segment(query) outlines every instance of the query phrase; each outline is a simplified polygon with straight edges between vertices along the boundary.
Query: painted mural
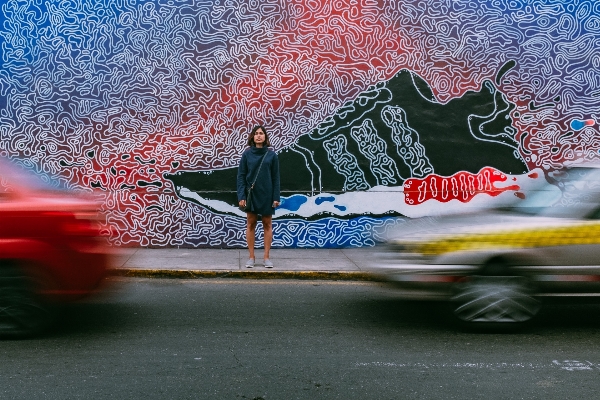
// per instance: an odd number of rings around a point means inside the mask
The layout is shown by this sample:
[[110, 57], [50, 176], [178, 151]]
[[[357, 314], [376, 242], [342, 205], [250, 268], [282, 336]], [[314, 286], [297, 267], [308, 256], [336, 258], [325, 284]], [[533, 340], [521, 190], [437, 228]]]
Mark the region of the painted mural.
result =
[[6, 1], [1, 3], [0, 54], [0, 156], [10, 158], [38, 172], [47, 182], [93, 193], [102, 199], [115, 245], [211, 247], [244, 247], [245, 219], [235, 205], [235, 173], [250, 129], [257, 124], [266, 125], [281, 166], [282, 203], [274, 217], [274, 247], [340, 247], [373, 245], [384, 231], [404, 219], [511, 202], [541, 182], [549, 172], [566, 164], [593, 161], [599, 157], [600, 65], [600, 2], [536, 0], [427, 1], [355, 0], [138, 1], [134, 0]]

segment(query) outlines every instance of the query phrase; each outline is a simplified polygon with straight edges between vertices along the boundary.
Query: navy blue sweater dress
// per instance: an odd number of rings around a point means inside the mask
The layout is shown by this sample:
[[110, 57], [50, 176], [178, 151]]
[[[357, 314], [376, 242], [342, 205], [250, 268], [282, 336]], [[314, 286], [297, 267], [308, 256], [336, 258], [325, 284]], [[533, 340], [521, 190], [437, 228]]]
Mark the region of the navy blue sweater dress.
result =
[[252, 212], [261, 215], [272, 215], [275, 211], [272, 205], [274, 201], [280, 201], [280, 179], [278, 158], [275, 152], [265, 147], [260, 148], [254, 147], [249, 147], [243, 154], [238, 168], [237, 181], [237, 192], [238, 202], [241, 200], [246, 200], [246, 191], [252, 184], [254, 180], [263, 155], [265, 155], [264, 160], [259, 172], [252, 194]]

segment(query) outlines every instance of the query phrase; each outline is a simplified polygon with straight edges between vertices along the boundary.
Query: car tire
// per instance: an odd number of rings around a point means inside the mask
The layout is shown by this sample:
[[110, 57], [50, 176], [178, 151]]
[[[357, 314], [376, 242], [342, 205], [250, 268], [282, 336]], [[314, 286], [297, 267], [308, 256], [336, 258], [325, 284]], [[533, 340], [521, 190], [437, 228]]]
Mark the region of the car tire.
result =
[[450, 304], [454, 317], [463, 324], [467, 324], [474, 327], [500, 327], [513, 328], [524, 325], [533, 319], [538, 313], [541, 307], [541, 302], [534, 297], [535, 291], [528, 277], [504, 275], [494, 276], [484, 275], [468, 276], [455, 285], [454, 292], [450, 300]]
[[0, 270], [0, 339], [14, 339], [30, 337], [43, 332], [49, 325], [53, 318], [53, 307], [39, 295], [41, 282], [30, 275], [26, 274], [23, 269], [12, 265], [1, 265]]

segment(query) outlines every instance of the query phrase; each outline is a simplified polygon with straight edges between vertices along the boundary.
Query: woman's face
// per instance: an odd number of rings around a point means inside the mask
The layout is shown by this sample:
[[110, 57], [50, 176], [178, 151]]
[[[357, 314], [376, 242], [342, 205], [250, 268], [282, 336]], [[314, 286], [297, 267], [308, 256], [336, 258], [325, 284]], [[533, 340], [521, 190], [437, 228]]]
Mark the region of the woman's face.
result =
[[262, 147], [262, 146], [265, 142], [266, 137], [264, 132], [263, 130], [259, 128], [255, 133], [253, 138], [254, 142], [258, 147]]

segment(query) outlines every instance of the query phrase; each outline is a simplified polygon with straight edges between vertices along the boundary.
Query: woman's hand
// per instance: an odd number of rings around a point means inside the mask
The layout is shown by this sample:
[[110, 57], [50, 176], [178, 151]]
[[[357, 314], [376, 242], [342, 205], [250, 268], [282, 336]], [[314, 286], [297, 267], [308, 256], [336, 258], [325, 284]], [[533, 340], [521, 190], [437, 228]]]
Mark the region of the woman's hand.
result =
[[280, 202], [278, 201], [273, 201], [273, 205], [272, 206], [273, 208], [277, 208], [280, 204]]
[[241, 207], [245, 207], [246, 205], [246, 200], [240, 200], [239, 202], [239, 206]]

